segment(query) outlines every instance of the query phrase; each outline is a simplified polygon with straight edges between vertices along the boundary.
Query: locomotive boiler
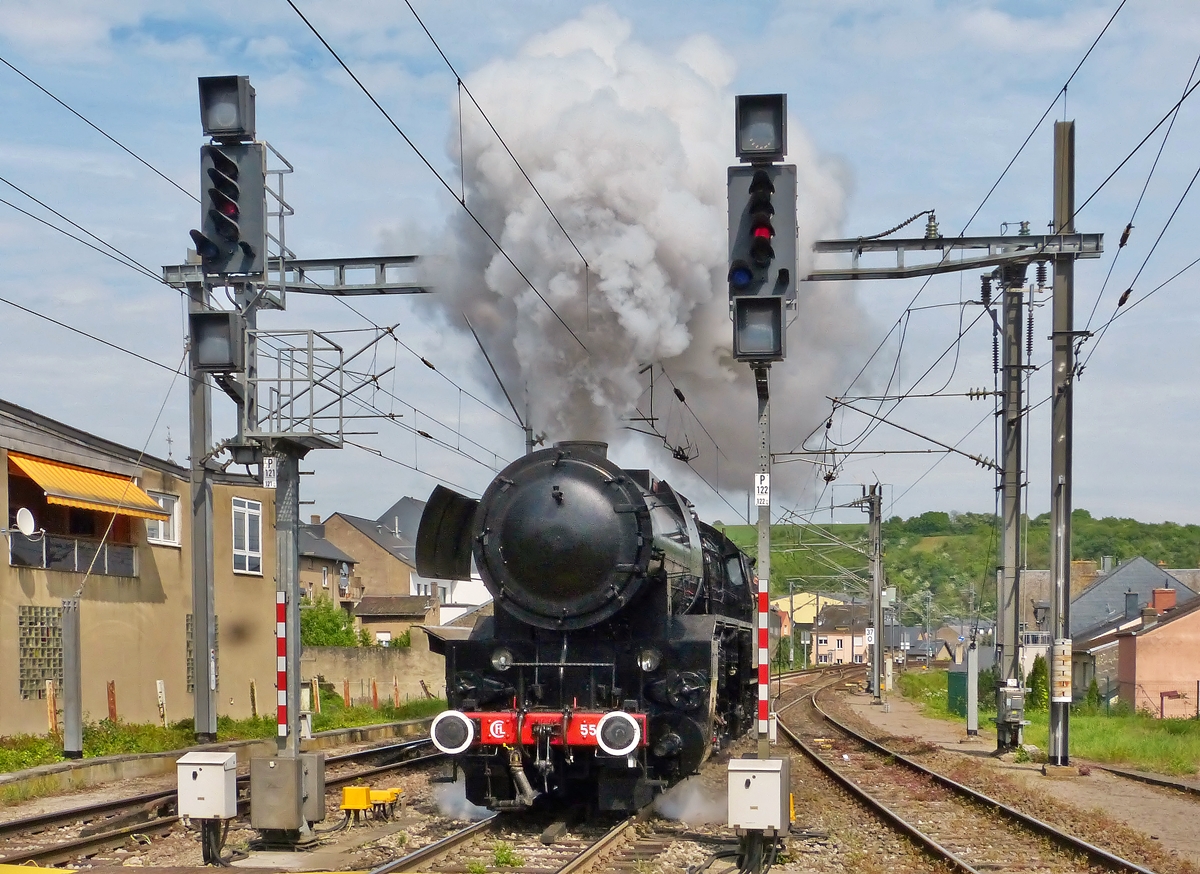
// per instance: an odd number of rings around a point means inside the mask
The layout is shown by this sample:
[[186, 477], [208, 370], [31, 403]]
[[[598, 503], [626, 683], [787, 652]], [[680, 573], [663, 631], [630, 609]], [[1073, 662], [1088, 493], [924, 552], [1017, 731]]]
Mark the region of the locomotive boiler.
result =
[[641, 808], [660, 790], [693, 773], [713, 751], [748, 729], [755, 715], [752, 561], [718, 530], [699, 521], [687, 500], [647, 470], [624, 470], [609, 460], [604, 442], [563, 442], [518, 459], [501, 472], [477, 501], [440, 486], [430, 496], [419, 527], [416, 555], [418, 573], [431, 578], [469, 579], [473, 562], [494, 599], [494, 616], [480, 620], [467, 638], [431, 634], [431, 647], [445, 656], [448, 708], [433, 721], [432, 740], [463, 775], [469, 801], [496, 810], [527, 808], [546, 799], [585, 803], [601, 810], [626, 811]]

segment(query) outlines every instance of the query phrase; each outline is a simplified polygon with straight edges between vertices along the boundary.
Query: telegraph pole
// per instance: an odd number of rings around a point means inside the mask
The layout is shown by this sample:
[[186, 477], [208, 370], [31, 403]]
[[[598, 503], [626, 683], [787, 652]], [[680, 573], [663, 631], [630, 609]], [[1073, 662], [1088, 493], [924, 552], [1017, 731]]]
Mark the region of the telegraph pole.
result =
[[997, 703], [997, 750], [1012, 750], [1022, 742], [1023, 698], [1015, 692], [1021, 688], [1021, 673], [1019, 656], [1021, 497], [1023, 481], [1022, 458], [1022, 432], [1024, 423], [1022, 342], [1025, 264], [1009, 264], [999, 270], [1002, 286], [1002, 325], [1003, 331], [1001, 427], [1002, 433], [1002, 490], [1003, 558], [997, 604], [997, 652], [998, 674]]
[[[1073, 321], [1074, 259], [1054, 258], [1052, 317], [1053, 321], [1051, 487], [1051, 629], [1053, 637], [1048, 759], [1050, 765], [1067, 766], [1069, 762], [1069, 710], [1071, 699], [1071, 641], [1069, 633], [1072, 499], [1071, 492], [1074, 353], [1075, 334]], [[1074, 122], [1056, 122], [1054, 160], [1054, 232], [1074, 233]]]

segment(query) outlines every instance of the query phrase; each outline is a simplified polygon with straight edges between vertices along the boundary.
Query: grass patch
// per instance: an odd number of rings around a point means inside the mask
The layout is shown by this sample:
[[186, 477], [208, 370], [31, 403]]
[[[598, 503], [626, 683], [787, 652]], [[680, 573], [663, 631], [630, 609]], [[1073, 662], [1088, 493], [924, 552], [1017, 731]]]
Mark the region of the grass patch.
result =
[[[141, 753], [164, 752], [192, 746], [194, 742], [194, 720], [186, 719], [164, 728], [158, 725], [103, 721], [85, 724], [83, 732], [84, 758]], [[378, 710], [362, 705], [346, 708], [339, 696], [322, 694], [322, 713], [314, 716], [314, 731], [357, 727], [429, 717], [445, 709], [446, 701], [439, 699], [423, 699], [407, 702], [397, 707], [390, 702], [383, 703]], [[0, 738], [0, 774], [63, 761], [61, 740], [51, 736], [18, 735]], [[274, 737], [276, 733], [276, 718], [272, 715], [237, 720], [224, 716], [218, 718], [218, 741], [250, 740]], [[11, 793], [21, 794], [17, 787], [7, 787], [0, 796], [3, 801], [22, 800]]]
[[[1115, 713], [1111, 715], [1073, 708], [1070, 720], [1070, 755], [1098, 762], [1176, 776], [1196, 774], [1200, 755], [1200, 722], [1194, 719], [1159, 719], [1144, 713]], [[1047, 743], [1049, 727], [1047, 712], [1034, 712], [1026, 715], [1032, 724], [1026, 728], [1025, 739], [1040, 745]]]
[[897, 687], [903, 696], [921, 705], [922, 712], [926, 715], [935, 718], [957, 721], [961, 718], [949, 711], [948, 702], [947, 671], [941, 670], [926, 671], [912, 670], [901, 673], [898, 677]]
[[[1108, 715], [1101, 709], [1080, 705], [1072, 708], [1070, 719], [1070, 754], [1087, 760], [1176, 776], [1197, 774], [1200, 761], [1200, 721], [1193, 719], [1159, 719], [1143, 712], [1115, 711]], [[946, 671], [909, 671], [899, 675], [897, 687], [904, 697], [920, 705], [925, 716], [963, 723], [963, 719], [948, 710]], [[1027, 710], [1024, 717], [1031, 722], [1024, 731], [1024, 740], [1044, 749], [1048, 747], [1049, 717], [1047, 710]], [[984, 709], [981, 695], [981, 714]]]

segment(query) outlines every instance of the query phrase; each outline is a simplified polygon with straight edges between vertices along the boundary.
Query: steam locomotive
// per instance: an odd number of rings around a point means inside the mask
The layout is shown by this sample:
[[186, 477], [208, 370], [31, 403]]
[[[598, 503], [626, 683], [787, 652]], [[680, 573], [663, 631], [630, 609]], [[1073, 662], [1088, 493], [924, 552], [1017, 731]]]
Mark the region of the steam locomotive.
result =
[[431, 636], [431, 648], [445, 656], [448, 709], [434, 718], [431, 740], [463, 773], [468, 800], [495, 810], [521, 809], [549, 801], [584, 803], [602, 811], [632, 811], [650, 802], [658, 791], [695, 772], [711, 753], [753, 725], [756, 696], [752, 560], [716, 529], [699, 521], [687, 500], [647, 470], [624, 470], [608, 459], [605, 443], [573, 440], [521, 457], [498, 475], [478, 502], [439, 485], [429, 498], [417, 533], [417, 572], [431, 578], [469, 579], [473, 560], [495, 602], [494, 616], [481, 620], [467, 637]]

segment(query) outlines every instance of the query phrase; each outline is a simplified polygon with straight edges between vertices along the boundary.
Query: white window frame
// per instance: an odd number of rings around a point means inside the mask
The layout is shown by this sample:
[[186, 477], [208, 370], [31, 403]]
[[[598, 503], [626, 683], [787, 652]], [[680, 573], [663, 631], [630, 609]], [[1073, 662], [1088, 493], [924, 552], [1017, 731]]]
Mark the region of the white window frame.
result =
[[392, 633], [389, 631], [375, 631], [375, 641], [377, 646], [389, 647], [392, 639]]
[[[181, 524], [179, 513], [181, 501], [179, 496], [167, 493], [147, 492], [169, 514], [171, 519], [165, 521], [146, 519], [147, 542], [152, 544], [181, 547]], [[157, 526], [157, 530], [162, 531], [165, 526], [168, 530], [167, 536], [151, 536], [152, 525]]]
[[828, 638], [825, 636], [819, 636], [817, 639], [817, 644], [820, 646], [828, 646]]
[[838, 651], [844, 649], [844, 638], [839, 637], [836, 638], [835, 647]]
[[[231, 542], [233, 557], [233, 570], [235, 574], [263, 576], [262, 565], [262, 502], [235, 496], [232, 500], [232, 514], [233, 538]], [[258, 551], [250, 549], [250, 519], [254, 519], [257, 529]], [[239, 532], [242, 536], [243, 548], [239, 549], [237, 545]], [[243, 561], [239, 568], [239, 559]]]
[[322, 574], [322, 589], [329, 589], [329, 568], [326, 566], [322, 566], [321, 570]]

